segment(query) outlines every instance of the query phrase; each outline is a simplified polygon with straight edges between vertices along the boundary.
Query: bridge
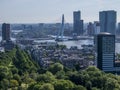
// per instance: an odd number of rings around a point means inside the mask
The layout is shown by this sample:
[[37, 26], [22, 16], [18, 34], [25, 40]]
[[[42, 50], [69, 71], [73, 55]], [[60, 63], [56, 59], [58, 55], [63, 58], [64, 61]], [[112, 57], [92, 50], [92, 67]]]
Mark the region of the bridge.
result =
[[61, 27], [55, 40], [58, 41], [65, 41], [63, 40], [64, 30], [64, 13], [62, 16], [62, 20]]
[[70, 40], [93, 40], [94, 38], [95, 37], [85, 36], [78, 36], [76, 37], [74, 39], [74, 37]]

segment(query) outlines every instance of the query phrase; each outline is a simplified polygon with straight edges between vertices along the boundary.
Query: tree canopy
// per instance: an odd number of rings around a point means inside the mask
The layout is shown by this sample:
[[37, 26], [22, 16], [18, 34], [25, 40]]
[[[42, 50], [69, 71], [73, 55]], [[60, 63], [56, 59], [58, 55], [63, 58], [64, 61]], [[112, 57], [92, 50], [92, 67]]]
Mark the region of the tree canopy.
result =
[[10, 89], [15, 90], [120, 90], [120, 77], [110, 73], [106, 73], [100, 70], [93, 66], [87, 68], [83, 70], [73, 70], [65, 67], [60, 63], [55, 63], [51, 65], [46, 69], [43, 68], [38, 65], [37, 62], [35, 62], [27, 52], [18, 48], [14, 48], [13, 50], [5, 52], [0, 52], [0, 90], [6, 90]]

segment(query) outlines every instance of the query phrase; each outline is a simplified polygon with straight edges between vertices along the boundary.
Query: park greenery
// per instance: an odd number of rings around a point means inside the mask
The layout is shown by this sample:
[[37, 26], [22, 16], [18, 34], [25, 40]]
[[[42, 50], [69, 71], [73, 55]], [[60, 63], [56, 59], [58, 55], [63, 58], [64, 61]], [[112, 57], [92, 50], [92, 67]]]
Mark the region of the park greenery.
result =
[[120, 76], [109, 73], [106, 73], [100, 70], [95, 67], [91, 66], [85, 69], [86, 70], [70, 69], [64, 66], [60, 63], [55, 63], [51, 65], [47, 68], [43, 68], [38, 65], [31, 57], [26, 51], [21, 50], [17, 47], [13, 49], [14, 50], [4, 52], [0, 52], [0, 90], [120, 90]]

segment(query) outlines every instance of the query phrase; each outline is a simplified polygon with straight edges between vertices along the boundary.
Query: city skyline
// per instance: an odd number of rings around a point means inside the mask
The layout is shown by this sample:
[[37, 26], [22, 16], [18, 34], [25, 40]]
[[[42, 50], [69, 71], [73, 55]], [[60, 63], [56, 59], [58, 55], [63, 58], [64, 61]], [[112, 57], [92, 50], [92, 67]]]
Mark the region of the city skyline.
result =
[[86, 22], [91, 22], [100, 20], [99, 19], [99, 13], [100, 11], [113, 10], [117, 11], [117, 22], [120, 22], [120, 13], [119, 6], [120, 0], [113, 1], [107, 0], [91, 0], [90, 2], [87, 0], [67, 0], [1, 0], [0, 3], [0, 23], [6, 22], [9, 23], [53, 23], [60, 22], [61, 20], [61, 15], [64, 14], [65, 16], [65, 22], [69, 22], [72, 23], [73, 21], [73, 11], [77, 11], [80, 10], [81, 12], [81, 19], [82, 19]]

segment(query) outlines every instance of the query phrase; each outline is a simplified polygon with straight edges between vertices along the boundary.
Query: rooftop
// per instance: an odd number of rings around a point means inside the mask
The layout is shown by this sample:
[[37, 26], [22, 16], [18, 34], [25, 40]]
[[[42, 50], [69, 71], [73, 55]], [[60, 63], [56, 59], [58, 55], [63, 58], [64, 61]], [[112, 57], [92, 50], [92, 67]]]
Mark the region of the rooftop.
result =
[[112, 35], [110, 33], [106, 32], [101, 32], [97, 35]]

